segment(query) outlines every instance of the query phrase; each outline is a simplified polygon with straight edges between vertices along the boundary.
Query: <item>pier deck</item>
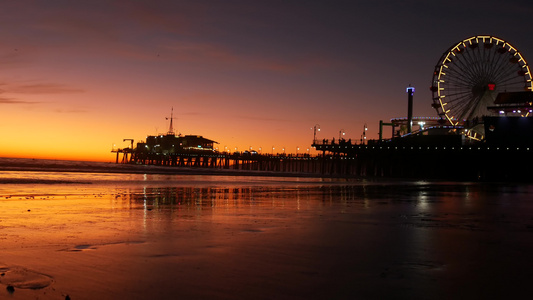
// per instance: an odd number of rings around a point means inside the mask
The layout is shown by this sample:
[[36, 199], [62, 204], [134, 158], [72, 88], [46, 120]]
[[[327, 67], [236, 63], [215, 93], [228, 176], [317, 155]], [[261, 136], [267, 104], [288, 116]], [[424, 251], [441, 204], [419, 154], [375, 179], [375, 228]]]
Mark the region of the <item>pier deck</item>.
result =
[[[344, 143], [321, 143], [315, 142], [312, 146], [322, 153], [315, 156], [305, 154], [295, 155], [276, 154], [226, 153], [209, 152], [201, 153], [142, 154], [129, 150], [123, 151], [122, 163], [130, 163], [173, 167], [212, 168], [287, 173], [307, 173], [327, 177], [396, 178], [458, 180], [470, 181], [475, 180], [508, 180], [533, 181], [533, 174], [529, 171], [533, 165], [531, 158], [533, 147], [505, 147], [485, 145], [471, 146], [430, 146], [392, 145], [385, 143], [378, 143], [374, 145], [359, 145]], [[117, 151], [117, 162], [119, 162], [119, 154]]]

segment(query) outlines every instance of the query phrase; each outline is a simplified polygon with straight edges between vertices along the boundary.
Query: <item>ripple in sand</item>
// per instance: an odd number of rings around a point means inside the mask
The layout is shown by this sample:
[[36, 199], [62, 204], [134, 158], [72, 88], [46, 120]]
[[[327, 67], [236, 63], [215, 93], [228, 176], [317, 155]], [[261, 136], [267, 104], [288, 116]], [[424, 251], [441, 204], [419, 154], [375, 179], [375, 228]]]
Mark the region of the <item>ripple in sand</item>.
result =
[[446, 267], [443, 263], [428, 261], [424, 261], [420, 262], [406, 262], [398, 263], [386, 268], [379, 276], [383, 278], [396, 279], [408, 279], [414, 277], [423, 277], [427, 279], [431, 279], [431, 275], [437, 272], [442, 271]]
[[258, 229], [246, 229], [242, 230], [242, 232], [253, 233], [259, 233], [264, 232], [264, 230]]
[[89, 250], [95, 250], [102, 246], [121, 245], [121, 244], [125, 245], [136, 244], [141, 244], [145, 242], [143, 241], [118, 241], [120, 242], [116, 242], [97, 244], [92, 245], [90, 244], [82, 244], [76, 245], [71, 248], [64, 249], [58, 250], [60, 251], [75, 252], [79, 252]]
[[4, 265], [0, 264], [0, 283], [6, 285], [21, 289], [41, 289], [47, 287], [53, 283], [53, 279], [51, 276], [34, 271], [30, 270], [20, 267], [11, 267]]

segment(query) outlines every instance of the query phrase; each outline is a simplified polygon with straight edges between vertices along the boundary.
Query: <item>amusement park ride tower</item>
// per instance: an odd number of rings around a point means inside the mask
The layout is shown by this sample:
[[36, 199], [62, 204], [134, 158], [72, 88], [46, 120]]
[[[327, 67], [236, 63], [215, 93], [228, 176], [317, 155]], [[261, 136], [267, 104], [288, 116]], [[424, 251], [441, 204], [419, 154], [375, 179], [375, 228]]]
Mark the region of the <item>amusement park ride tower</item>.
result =
[[412, 132], [413, 118], [412, 111], [413, 113], [413, 96], [415, 89], [413, 86], [412, 88], [410, 84], [409, 87], [406, 88], [406, 91], [408, 95], [408, 107], [407, 132], [410, 133]]

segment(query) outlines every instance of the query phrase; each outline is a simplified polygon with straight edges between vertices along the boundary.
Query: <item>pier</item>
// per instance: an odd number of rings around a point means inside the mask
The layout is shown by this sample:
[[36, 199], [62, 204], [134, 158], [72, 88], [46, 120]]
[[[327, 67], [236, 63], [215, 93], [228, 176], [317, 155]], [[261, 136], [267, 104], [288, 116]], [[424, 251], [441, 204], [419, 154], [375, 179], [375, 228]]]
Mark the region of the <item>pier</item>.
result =
[[[484, 82], [473, 90], [469, 87], [468, 92], [477, 92], [462, 100], [481, 106], [469, 113], [469, 118], [456, 118], [455, 115], [464, 116], [465, 112], [460, 111], [454, 115], [450, 113], [452, 106], [445, 102], [446, 81], [434, 80], [435, 86], [431, 87], [434, 97], [433, 107], [438, 111], [438, 117], [412, 117], [414, 86], [407, 87], [408, 101], [408, 118], [396, 118], [387, 123], [379, 122], [379, 140], [366, 140], [366, 124], [359, 144], [342, 138], [345, 130], [340, 131], [338, 140], [317, 140], [316, 136], [321, 127], [317, 123], [314, 127], [312, 147], [319, 151], [319, 155], [299, 154], [265, 154], [252, 151], [230, 153], [216, 151], [213, 145], [218, 143], [201, 136], [174, 134], [172, 109], [168, 133], [148, 137], [133, 148], [133, 139], [123, 139], [132, 143], [130, 147], [112, 150], [116, 153], [116, 162], [182, 168], [198, 168], [275, 173], [281, 176], [308, 176], [362, 178], [383, 178], [466, 181], [533, 181], [533, 173], [529, 171], [533, 166], [532, 154], [533, 146], [533, 94], [530, 75], [527, 65], [522, 65], [513, 75], [519, 74], [520, 83], [525, 80], [526, 91], [497, 91], [494, 81]], [[383, 126], [391, 126], [392, 138], [383, 140]], [[489, 37], [479, 36], [468, 40], [471, 44], [474, 38], [477, 43], [489, 43]], [[448, 76], [441, 72], [443, 62], [439, 62], [436, 74]], [[496, 55], [491, 47], [484, 47], [492, 55]], [[485, 99], [480, 105], [476, 99]], [[490, 38], [491, 42], [500, 40]]]
[[[117, 162], [126, 163], [141, 164], [174, 167], [205, 168], [210, 168], [252, 171], [278, 172], [297, 173], [307, 173], [320, 174], [322, 165], [320, 156], [312, 156], [305, 154], [296, 155], [274, 154], [229, 153], [207, 152], [200, 153], [196, 152], [189, 152], [165, 154], [153, 154], [143, 155], [130, 150], [129, 148], [115, 150], [117, 157]], [[127, 158], [132, 152], [132, 155]], [[122, 159], [119, 158], [122, 154]]]
[[275, 173], [290, 175], [296, 174], [329, 177], [384, 178], [463, 180], [467, 181], [488, 180], [509, 180], [528, 181], [533, 179], [532, 174], [528, 171], [533, 165], [529, 158], [533, 153], [533, 148], [527, 146], [467, 145], [432, 145], [428, 143], [424, 146], [393, 144], [387, 142], [371, 141], [366, 145], [343, 142], [338, 143], [321, 141], [316, 141], [311, 145], [322, 153], [318, 155], [301, 154], [297, 155], [246, 153], [191, 152], [160, 154], [144, 154], [129, 148], [117, 150], [117, 162], [185, 168], [208, 168]]

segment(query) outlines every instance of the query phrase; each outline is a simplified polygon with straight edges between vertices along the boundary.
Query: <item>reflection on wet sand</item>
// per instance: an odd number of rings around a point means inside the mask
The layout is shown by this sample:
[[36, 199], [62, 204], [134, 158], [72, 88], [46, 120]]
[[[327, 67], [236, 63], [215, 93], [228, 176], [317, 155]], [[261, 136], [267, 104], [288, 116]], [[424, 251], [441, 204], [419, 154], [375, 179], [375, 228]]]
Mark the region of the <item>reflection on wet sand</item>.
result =
[[533, 246], [533, 206], [529, 198], [531, 187], [452, 183], [402, 182], [281, 182], [268, 179], [234, 180], [200, 176], [193, 180], [180, 177], [157, 177], [100, 175], [74, 176], [64, 173], [53, 180], [68, 178], [77, 183], [31, 184], [0, 184], [0, 273], [0, 286], [14, 286], [13, 294], [0, 288], [0, 297], [59, 299], [68, 295], [73, 299], [229, 299], [342, 299], [349, 298], [372, 299], [409, 299], [475, 297], [512, 296], [512, 291], [503, 293], [501, 288], [528, 288], [533, 262], [528, 258]]

